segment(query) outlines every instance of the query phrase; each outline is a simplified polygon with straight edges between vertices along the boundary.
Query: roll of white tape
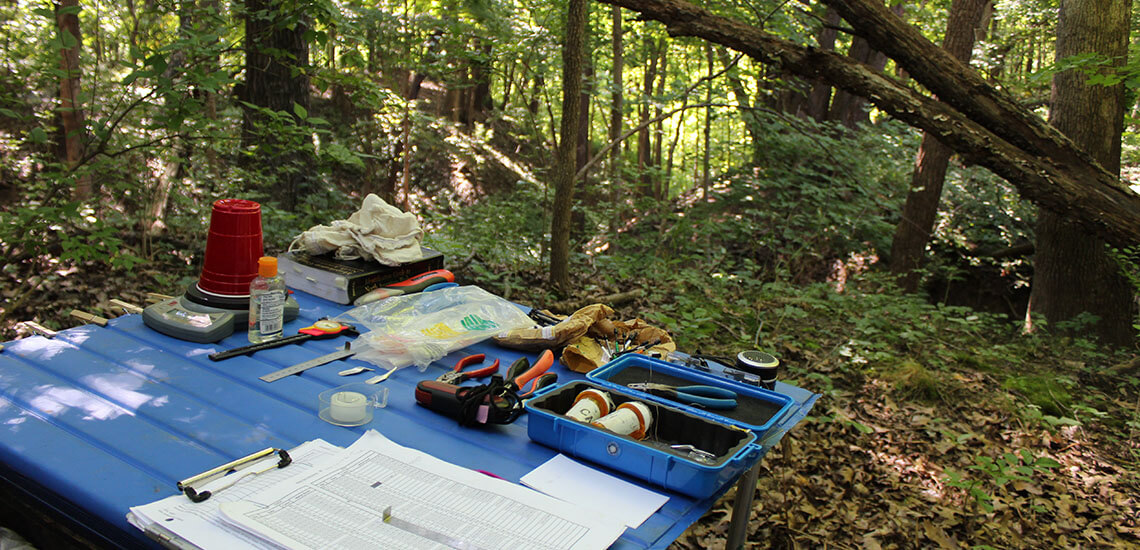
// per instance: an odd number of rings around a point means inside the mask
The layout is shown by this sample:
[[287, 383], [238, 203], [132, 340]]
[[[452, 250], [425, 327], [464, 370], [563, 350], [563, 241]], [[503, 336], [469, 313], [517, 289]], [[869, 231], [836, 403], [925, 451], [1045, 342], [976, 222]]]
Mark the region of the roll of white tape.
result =
[[358, 423], [365, 421], [367, 410], [366, 412], [367, 401], [366, 397], [361, 393], [349, 391], [342, 391], [332, 394], [330, 401], [329, 414], [333, 420], [343, 423]]

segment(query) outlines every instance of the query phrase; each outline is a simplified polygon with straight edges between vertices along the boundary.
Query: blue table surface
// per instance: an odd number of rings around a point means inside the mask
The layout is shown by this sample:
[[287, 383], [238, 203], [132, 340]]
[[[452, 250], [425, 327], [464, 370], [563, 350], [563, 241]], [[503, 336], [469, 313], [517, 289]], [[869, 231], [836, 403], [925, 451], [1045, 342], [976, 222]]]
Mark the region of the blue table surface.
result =
[[[257, 377], [340, 349], [347, 338], [309, 341], [218, 362], [209, 361], [207, 354], [248, 344], [244, 331], [215, 344], [196, 344], [167, 337], [144, 326], [140, 314], [115, 318], [105, 327], [87, 325], [62, 331], [53, 339], [35, 336], [4, 344], [0, 364], [0, 475], [24, 490], [26, 496], [74, 520], [110, 545], [136, 547], [158, 546], [125, 520], [130, 507], [148, 503], [177, 493], [176, 482], [267, 447], [290, 448], [317, 437], [339, 446], [351, 445], [366, 429], [375, 428], [393, 441], [465, 467], [488, 471], [513, 482], [558, 453], [527, 438], [527, 415], [510, 425], [470, 429], [414, 403], [413, 390], [419, 380], [436, 377], [463, 355], [481, 353], [500, 359], [503, 369], [524, 354], [485, 342], [456, 352], [420, 372], [412, 366], [395, 373], [384, 384], [390, 391], [387, 407], [377, 411], [372, 424], [354, 428], [335, 427], [317, 418], [318, 393], [347, 383], [363, 381], [369, 374], [341, 378], [335, 373], [350, 366], [372, 366], [350, 358], [268, 384]], [[612, 548], [665, 548], [710, 508], [729, 486], [707, 498], [698, 500], [650, 486], [671, 496], [667, 503], [638, 529], [628, 529]], [[289, 335], [321, 318], [335, 316], [347, 307], [296, 291], [301, 316], [284, 327]], [[798, 413], [785, 423], [784, 432], [810, 410], [815, 395], [782, 383], [777, 389], [797, 399]], [[555, 363], [560, 382], [584, 378]], [[611, 474], [645, 486], [636, 480], [608, 470]]]

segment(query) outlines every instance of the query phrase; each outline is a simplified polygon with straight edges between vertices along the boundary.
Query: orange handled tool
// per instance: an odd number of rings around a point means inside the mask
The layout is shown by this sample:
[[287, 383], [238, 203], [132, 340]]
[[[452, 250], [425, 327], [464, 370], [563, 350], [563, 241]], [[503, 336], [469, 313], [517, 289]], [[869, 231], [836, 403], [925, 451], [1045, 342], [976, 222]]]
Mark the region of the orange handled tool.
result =
[[436, 283], [454, 282], [454, 274], [446, 269], [440, 269], [423, 273], [404, 281], [375, 289], [357, 298], [352, 304], [356, 306], [365, 305], [389, 297], [419, 292]]
[[492, 365], [469, 371], [464, 370], [469, 366], [481, 363], [485, 360], [485, 354], [475, 354], [464, 357], [458, 361], [453, 370], [446, 373], [437, 378], [437, 381], [445, 383], [458, 385], [468, 380], [489, 376], [498, 372], [500, 362], [499, 359], [495, 359]]
[[513, 363], [507, 372], [507, 387], [522, 394], [533, 392], [537, 388], [535, 387], [528, 391], [524, 392], [523, 389], [531, 381], [537, 379], [545, 373], [553, 364], [553, 353], [550, 349], [543, 351], [533, 366], [529, 366], [529, 362], [525, 357], [521, 358]]

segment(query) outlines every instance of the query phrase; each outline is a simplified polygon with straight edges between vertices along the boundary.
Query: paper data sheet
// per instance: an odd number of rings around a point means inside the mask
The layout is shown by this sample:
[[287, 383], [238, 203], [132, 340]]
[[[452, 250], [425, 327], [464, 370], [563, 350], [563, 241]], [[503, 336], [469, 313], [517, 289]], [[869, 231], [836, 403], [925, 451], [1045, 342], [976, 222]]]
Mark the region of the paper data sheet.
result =
[[[377, 432], [369, 431], [328, 465], [247, 496], [243, 501], [224, 503], [220, 508], [226, 519], [286, 547], [298, 549], [421, 548], [482, 548], [583, 549], [608, 547], [625, 529], [619, 522], [521, 486], [442, 461], [424, 453], [395, 444]], [[390, 510], [390, 520], [385, 522], [385, 510]]]

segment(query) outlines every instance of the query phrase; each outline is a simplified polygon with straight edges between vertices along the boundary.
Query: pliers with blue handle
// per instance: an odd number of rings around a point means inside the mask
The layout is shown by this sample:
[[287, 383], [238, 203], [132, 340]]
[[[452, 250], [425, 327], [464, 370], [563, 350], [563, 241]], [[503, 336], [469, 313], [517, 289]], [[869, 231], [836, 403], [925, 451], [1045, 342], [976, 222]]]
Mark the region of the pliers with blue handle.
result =
[[737, 394], [728, 389], [705, 385], [694, 385], [678, 387], [659, 383], [631, 383], [626, 386], [630, 388], [643, 391], [679, 402], [692, 405], [698, 405], [708, 409], [727, 410], [737, 408]]

